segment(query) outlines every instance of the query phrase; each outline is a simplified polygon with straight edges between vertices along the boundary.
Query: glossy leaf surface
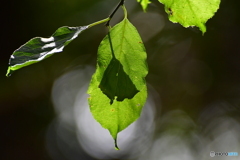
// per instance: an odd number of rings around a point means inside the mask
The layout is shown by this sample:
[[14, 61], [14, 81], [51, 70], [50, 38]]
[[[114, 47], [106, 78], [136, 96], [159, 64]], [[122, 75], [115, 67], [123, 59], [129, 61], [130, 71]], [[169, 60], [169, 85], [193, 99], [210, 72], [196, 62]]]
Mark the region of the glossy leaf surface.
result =
[[10, 58], [8, 70], [6, 76], [10, 76], [12, 72], [21, 68], [43, 60], [47, 58], [55, 53], [62, 52], [65, 46], [68, 44], [80, 34], [80, 33], [88, 28], [88, 26], [82, 26], [78, 27], [62, 27], [56, 30], [54, 34], [49, 38], [45, 38], [37, 37], [32, 39], [13, 52], [13, 53]]

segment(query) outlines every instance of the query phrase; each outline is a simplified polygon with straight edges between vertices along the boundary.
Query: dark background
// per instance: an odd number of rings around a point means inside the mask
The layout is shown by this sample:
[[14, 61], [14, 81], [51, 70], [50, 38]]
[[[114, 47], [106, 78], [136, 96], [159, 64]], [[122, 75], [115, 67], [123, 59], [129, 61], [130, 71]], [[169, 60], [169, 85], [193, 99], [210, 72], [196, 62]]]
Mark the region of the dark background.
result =
[[[72, 26], [85, 25], [106, 18], [118, 2], [117, 0], [104, 2], [104, 0], [95, 1], [87, 0], [44, 0], [40, 1], [20, 0], [8, 0], [1, 5], [1, 34], [0, 85], [0, 159], [7, 160], [23, 159], [28, 160], [51, 160], [45, 146], [45, 133], [48, 126], [56, 115], [51, 100], [51, 91], [54, 81], [64, 73], [79, 65], [96, 65], [96, 56], [98, 44], [107, 32], [106, 28], [102, 25], [93, 28], [82, 33], [80, 37], [65, 48], [64, 52], [57, 54], [42, 62], [19, 70], [10, 77], [5, 76], [8, 65], [8, 60], [13, 51], [30, 39], [37, 36], [48, 37], [58, 28], [62, 26]], [[152, 12], [163, 16], [164, 27], [149, 38], [143, 37], [148, 55], [149, 73], [147, 81], [156, 91], [160, 95], [161, 103], [156, 105], [156, 117], [164, 115], [174, 110], [184, 111], [198, 126], [204, 127], [209, 121], [199, 121], [199, 117], [204, 116], [206, 109], [211, 108], [213, 104], [217, 104], [211, 113], [211, 117], [220, 116], [215, 114], [224, 105], [223, 114], [233, 118], [239, 125], [240, 85], [240, 31], [239, 0], [222, 0], [220, 8], [214, 17], [207, 22], [207, 31], [204, 36], [195, 28], [185, 28], [167, 21], [167, 15], [163, 11], [163, 6], [155, 1], [149, 7], [146, 17]], [[147, 23], [151, 27], [151, 22], [134, 20], [135, 24], [141, 34], [151, 32], [143, 29]], [[141, 11], [141, 7], [137, 4], [129, 14], [129, 19]], [[159, 127], [156, 133], [160, 133], [163, 128]], [[240, 152], [239, 147], [236, 151]]]

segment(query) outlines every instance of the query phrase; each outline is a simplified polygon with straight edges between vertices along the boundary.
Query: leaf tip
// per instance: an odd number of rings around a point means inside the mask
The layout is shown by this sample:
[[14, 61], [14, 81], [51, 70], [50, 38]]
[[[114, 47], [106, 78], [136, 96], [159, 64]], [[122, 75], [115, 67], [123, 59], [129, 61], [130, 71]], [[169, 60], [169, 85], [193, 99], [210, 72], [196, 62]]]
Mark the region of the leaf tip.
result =
[[150, 0], [137, 0], [137, 2], [139, 2], [142, 7], [143, 12], [145, 12], [146, 14], [148, 6], [151, 2]]
[[202, 35], [204, 35], [207, 29], [206, 28], [205, 24], [202, 24], [198, 26], [200, 30], [202, 33]]
[[115, 148], [116, 150], [120, 150], [120, 149], [117, 144], [117, 139], [113, 140], [115, 141]]
[[9, 67], [6, 74], [6, 77], [10, 77], [13, 71], [12, 72], [11, 67]]

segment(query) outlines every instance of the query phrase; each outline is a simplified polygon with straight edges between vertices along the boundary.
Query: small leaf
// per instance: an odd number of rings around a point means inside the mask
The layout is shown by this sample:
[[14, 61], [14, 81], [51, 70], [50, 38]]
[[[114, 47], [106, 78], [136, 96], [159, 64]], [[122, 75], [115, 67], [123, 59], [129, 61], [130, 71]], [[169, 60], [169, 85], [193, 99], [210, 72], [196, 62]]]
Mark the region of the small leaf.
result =
[[142, 108], [146, 102], [147, 92], [145, 77], [148, 72], [146, 61], [146, 51], [141, 39], [135, 27], [129, 22], [127, 18], [124, 18], [124, 20], [112, 28], [107, 36], [102, 41], [98, 49], [97, 69], [93, 76], [87, 93], [90, 95], [89, 100], [90, 109], [94, 118], [103, 126], [101, 127], [108, 129], [110, 133], [115, 141], [115, 146], [117, 149], [117, 134], [126, 128], [140, 116]]
[[195, 26], [199, 27], [203, 34], [206, 32], [206, 28], [205, 24], [207, 20], [213, 17], [215, 13], [218, 9], [220, 4], [220, 0], [159, 0], [159, 2], [163, 3], [165, 6], [165, 10], [169, 15], [169, 20], [175, 23], [179, 23], [185, 27], [194, 26]]
[[151, 1], [149, 0], [137, 0], [137, 3], [138, 1], [141, 5], [144, 11], [145, 13], [146, 11], [149, 3], [150, 5]]
[[69, 44], [72, 40], [76, 38], [80, 33], [88, 28], [88, 26], [80, 26], [78, 27], [62, 27], [57, 29], [53, 35], [49, 38], [45, 38], [37, 37], [32, 39], [13, 52], [13, 53], [10, 58], [8, 70], [6, 76], [10, 76], [12, 72], [21, 68], [43, 60], [47, 58], [55, 53], [62, 52], [65, 46]]

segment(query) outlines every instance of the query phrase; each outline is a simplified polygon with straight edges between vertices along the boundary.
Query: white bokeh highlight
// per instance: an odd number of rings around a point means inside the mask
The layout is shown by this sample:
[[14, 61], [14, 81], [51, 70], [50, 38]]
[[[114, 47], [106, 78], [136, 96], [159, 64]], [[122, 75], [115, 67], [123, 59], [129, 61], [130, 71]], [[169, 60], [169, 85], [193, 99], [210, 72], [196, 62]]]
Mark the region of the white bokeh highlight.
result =
[[[94, 68], [89, 66], [85, 66], [69, 72], [68, 72], [55, 81], [52, 91], [52, 97], [55, 110], [57, 115], [56, 119], [53, 123], [57, 123], [58, 127], [49, 129], [49, 132], [56, 132], [58, 139], [57, 141], [64, 141], [64, 143], [60, 143], [56, 142], [60, 150], [69, 150], [65, 147], [70, 147], [69, 144], [62, 146], [62, 144], [67, 143], [68, 136], [63, 137], [61, 132], [74, 131], [75, 139], [80, 146], [79, 150], [82, 150], [92, 157], [100, 159], [113, 159], [132, 158], [136, 159], [147, 151], [151, 145], [155, 126], [154, 122], [155, 112], [154, 106], [155, 105], [151, 95], [151, 86], [147, 101], [140, 118], [126, 129], [119, 133], [118, 138], [118, 145], [121, 149], [118, 151], [114, 149], [114, 142], [108, 130], [101, 127], [101, 125], [92, 117], [88, 104], [88, 99], [89, 95], [86, 93], [92, 75], [94, 71]], [[52, 156], [57, 155], [51, 148], [51, 144], [49, 144], [49, 149]], [[61, 152], [65, 152], [65, 156], [70, 154], [65, 151]], [[70, 155], [68, 160], [72, 160]], [[61, 129], [65, 127], [65, 131]], [[47, 133], [50, 135], [53, 133]]]

